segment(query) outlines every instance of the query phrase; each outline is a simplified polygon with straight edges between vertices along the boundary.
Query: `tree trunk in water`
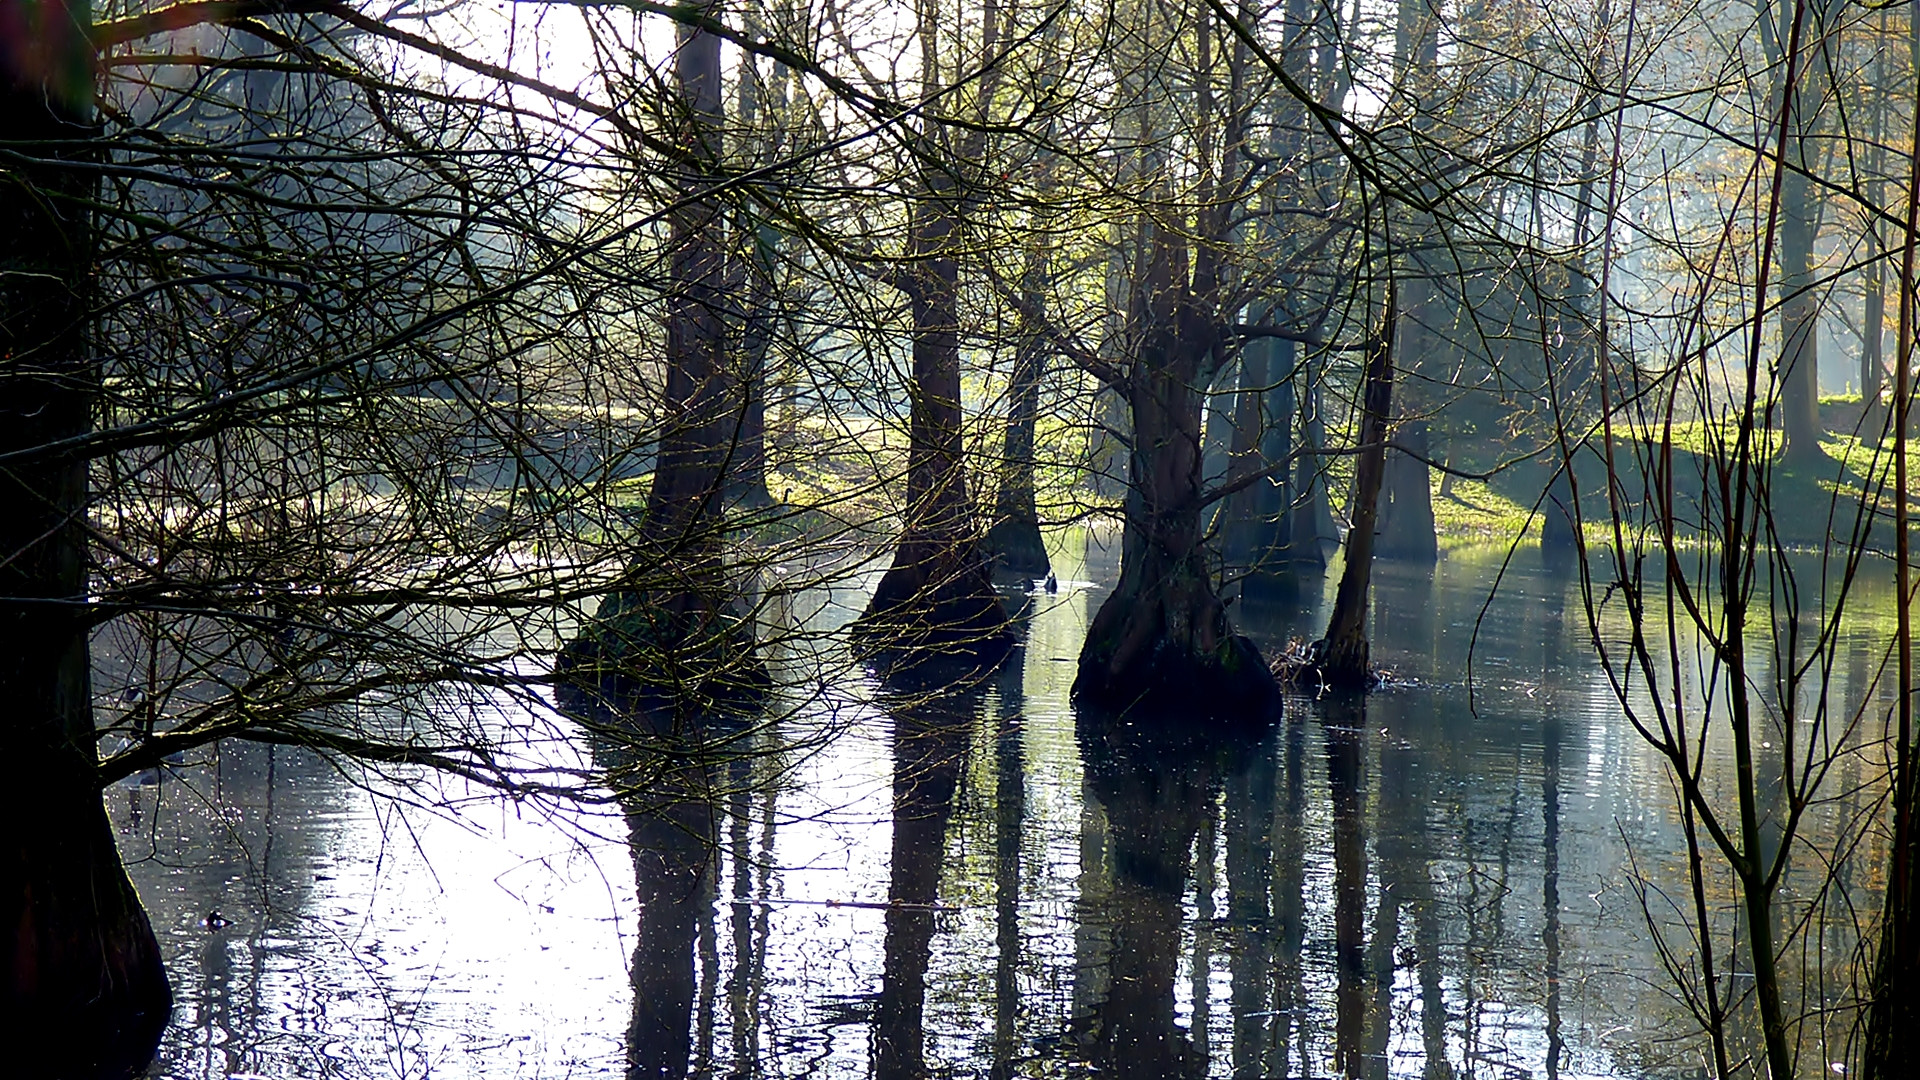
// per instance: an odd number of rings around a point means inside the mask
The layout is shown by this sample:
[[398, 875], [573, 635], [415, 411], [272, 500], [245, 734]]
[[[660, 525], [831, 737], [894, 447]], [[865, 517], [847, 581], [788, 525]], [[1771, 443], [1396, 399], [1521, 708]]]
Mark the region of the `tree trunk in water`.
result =
[[1581, 546], [1581, 539], [1576, 525], [1572, 486], [1568, 471], [1572, 466], [1568, 461], [1558, 469], [1551, 480], [1541, 507], [1541, 542], [1543, 553], [1556, 557], [1577, 552]]
[[[0, 994], [0, 1027], [10, 1076], [88, 1080], [132, 1076], [150, 1061], [170, 1010], [170, 995], [156, 940], [120, 860], [100, 793], [90, 681], [87, 551], [88, 461], [77, 456], [17, 460], [0, 474], [0, 641], [0, 691], [9, 713], [0, 726], [0, 757], [9, 768], [0, 813], [9, 822], [0, 875], [0, 944], [6, 975]], [[87, 8], [36, 8], [15, 0], [0, 0], [8, 26], [27, 29], [28, 40], [0, 42], [0, 141], [42, 159], [34, 164], [9, 163], [1, 173], [6, 241], [0, 277], [0, 452], [21, 451], [88, 433], [99, 374], [85, 337], [93, 257], [88, 201], [94, 196], [90, 174], [60, 164], [92, 154], [84, 139], [93, 131], [93, 71]]]
[[1050, 564], [1040, 532], [1035, 499], [1035, 437], [1041, 382], [1048, 353], [1043, 335], [1026, 312], [1039, 310], [1043, 299], [1041, 287], [1045, 272], [1045, 253], [1037, 248], [1029, 251], [1024, 290], [1026, 298], [1010, 382], [1009, 417], [992, 522], [986, 545], [997, 569], [1029, 579], [1043, 577], [1050, 573]]
[[1363, 692], [1370, 683], [1369, 652], [1366, 623], [1374, 533], [1385, 458], [1386, 420], [1392, 405], [1394, 311], [1390, 293], [1386, 320], [1380, 333], [1369, 346], [1366, 363], [1360, 440], [1362, 448], [1356, 471], [1354, 509], [1347, 539], [1346, 562], [1325, 636], [1319, 644], [1317, 663], [1321, 679], [1331, 688]]
[[915, 207], [912, 233], [914, 248], [921, 256], [906, 283], [913, 315], [910, 427], [906, 522], [893, 562], [855, 628], [870, 647], [930, 659], [942, 656], [996, 662], [1008, 648], [1007, 617], [995, 590], [978, 535], [964, 470], [957, 299], [958, 268], [953, 251], [957, 222], [952, 178], [930, 175], [927, 196]]
[[[568, 650], [583, 655], [602, 675], [613, 674], [650, 697], [666, 697], [692, 715], [704, 714], [716, 701], [755, 699], [765, 691], [768, 677], [754, 654], [751, 634], [732, 613], [723, 553], [728, 472], [736, 460], [743, 419], [738, 397], [745, 382], [731, 367], [726, 328], [727, 290], [722, 214], [710, 201], [688, 200], [670, 219], [672, 293], [668, 299], [665, 404], [666, 427], [661, 436], [636, 554], [623, 583], [602, 604], [586, 637]], [[683, 188], [693, 192], [708, 183], [718, 165], [722, 126], [719, 37], [681, 23], [674, 70], [682, 108], [677, 145], [685, 152]]]
[[1148, 270], [1133, 305], [1142, 337], [1126, 391], [1133, 417], [1132, 482], [1126, 498], [1120, 579], [1090, 624], [1072, 691], [1076, 702], [1117, 711], [1138, 705], [1150, 708], [1174, 701], [1191, 708], [1195, 686], [1208, 686], [1208, 706], [1227, 716], [1266, 709], [1278, 691], [1254, 644], [1232, 632], [1206, 566], [1201, 517], [1201, 396], [1196, 384], [1202, 359], [1209, 354], [1215, 336], [1188, 296], [1184, 251], [1155, 229]]
[[1438, 550], [1429, 474], [1429, 426], [1425, 420], [1407, 420], [1398, 425], [1393, 437], [1396, 446], [1389, 452], [1384, 465], [1384, 504], [1380, 508], [1379, 534], [1375, 546], [1377, 556], [1431, 563], [1438, 558]]

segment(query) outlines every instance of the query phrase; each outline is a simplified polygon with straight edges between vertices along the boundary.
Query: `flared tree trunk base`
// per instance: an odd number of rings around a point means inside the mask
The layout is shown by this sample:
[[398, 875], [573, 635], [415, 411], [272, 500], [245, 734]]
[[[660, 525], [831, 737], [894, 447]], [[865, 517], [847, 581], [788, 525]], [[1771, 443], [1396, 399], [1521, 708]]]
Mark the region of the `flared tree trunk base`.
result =
[[1130, 589], [1125, 578], [1095, 616], [1081, 654], [1071, 696], [1077, 705], [1110, 713], [1222, 721], [1269, 721], [1277, 719], [1278, 688], [1253, 641], [1228, 630], [1223, 610], [1202, 570], [1190, 568], [1185, 572], [1164, 575], [1138, 574], [1151, 584]]
[[1244, 636], [1232, 635], [1211, 653], [1197, 654], [1167, 641], [1158, 644], [1140, 661], [1117, 673], [1082, 658], [1072, 689], [1072, 700], [1085, 707], [1120, 714], [1221, 721], [1277, 718], [1278, 688], [1256, 645]]
[[754, 708], [762, 703], [772, 688], [772, 678], [760, 656], [751, 625], [727, 610], [723, 597], [686, 594], [664, 597], [647, 593], [624, 591], [608, 594], [595, 616], [562, 648], [555, 674], [576, 690], [595, 693], [609, 705], [697, 713]]
[[1037, 521], [1003, 518], [990, 529], [984, 542], [994, 572], [1026, 580], [1045, 578], [1052, 570]]
[[900, 556], [881, 580], [865, 611], [850, 628], [857, 651], [888, 673], [905, 676], [932, 671], [956, 673], [991, 671], [1004, 661], [1016, 642], [1007, 613], [985, 562], [969, 553], [972, 544], [902, 544]]
[[0, 999], [0, 1038], [5, 1038], [7, 1064], [0, 1073], [23, 1080], [121, 1080], [141, 1074], [153, 1057], [170, 1013], [171, 998], [156, 938], [123, 869], [98, 792], [89, 787], [65, 799], [43, 801], [28, 815], [14, 816], [16, 837], [6, 845], [8, 895], [0, 913], [5, 920], [7, 981]]

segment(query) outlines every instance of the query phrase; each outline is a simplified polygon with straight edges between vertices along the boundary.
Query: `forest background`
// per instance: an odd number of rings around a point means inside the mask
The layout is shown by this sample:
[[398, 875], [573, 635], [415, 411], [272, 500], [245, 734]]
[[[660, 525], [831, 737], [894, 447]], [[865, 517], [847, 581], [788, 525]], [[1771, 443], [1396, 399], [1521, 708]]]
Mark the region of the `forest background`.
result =
[[[428, 765], [530, 800], [646, 798], [692, 761], [730, 752], [698, 718], [748, 703], [800, 701], [854, 661], [991, 660], [1009, 615], [993, 576], [1047, 577], [1041, 527], [1094, 518], [1120, 524], [1123, 570], [1080, 655], [1076, 695], [1090, 710], [1138, 708], [1203, 678], [1225, 713], [1259, 712], [1276, 694], [1267, 659], [1233, 631], [1229, 605], [1343, 562], [1359, 592], [1308, 662], [1365, 674], [1364, 566], [1481, 540], [1538, 548], [1582, 576], [1593, 647], [1643, 734], [1669, 758], [1695, 858], [1731, 874], [1748, 920], [1731, 944], [1755, 977], [1730, 990], [1705, 905], [1674, 968], [1725, 1076], [1751, 1051], [1777, 1078], [1797, 1073], [1808, 1032], [1845, 1029], [1846, 1054], [1870, 1075], [1898, 1060], [1920, 956], [1913, 885], [1911, 706], [1829, 717], [1821, 690], [1855, 578], [1887, 575], [1909, 597], [1906, 454], [1912, 359], [1919, 31], [1902, 6], [1831, 3], [1257, 3], [619, 2], [360, 6], [340, 0], [196, 0], [134, 8], [10, 0], [2, 4], [0, 307], [0, 655], [9, 820], [4, 893], [8, 1033], [62, 1031], [110, 1076], [144, 1061], [165, 1010], [166, 980], [100, 805], [100, 787], [226, 739], [306, 746], [375, 773]], [[1857, 914], [1856, 990], [1841, 1009], [1805, 1004], [1776, 940], [1778, 874], [1835, 761], [1867, 754], [1883, 784], [1856, 837], [1885, 854], [1885, 911]], [[647, 753], [614, 770], [557, 767], [543, 749], [573, 738], [554, 689], [645, 704]], [[780, 597], [847, 579], [885, 564], [850, 654], [782, 618]], [[1732, 740], [1744, 779], [1724, 793], [1701, 778], [1707, 739]], [[1885, 677], [1912, 686], [1906, 603], [1886, 630]], [[1783, 824], [1752, 789], [1763, 766], [1799, 799]], [[1765, 767], [1744, 751], [1767, 727], [1804, 751]], [[500, 727], [498, 694], [547, 722]]]

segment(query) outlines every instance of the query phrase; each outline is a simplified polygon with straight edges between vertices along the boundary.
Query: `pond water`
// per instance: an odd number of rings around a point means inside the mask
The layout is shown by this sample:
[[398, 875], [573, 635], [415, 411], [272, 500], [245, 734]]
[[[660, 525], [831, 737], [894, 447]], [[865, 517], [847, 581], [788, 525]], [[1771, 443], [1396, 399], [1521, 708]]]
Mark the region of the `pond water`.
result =
[[[401, 784], [338, 771], [307, 752], [239, 745], [108, 792], [121, 846], [169, 959], [177, 1005], [153, 1077], [1008, 1076], [1068, 1075], [1629, 1077], [1693, 1075], [1701, 1049], [1655, 950], [1634, 869], [1678, 900], [1681, 835], [1663, 765], [1628, 725], [1587, 649], [1576, 583], [1518, 559], [1488, 605], [1502, 553], [1451, 555], [1429, 574], [1383, 566], [1375, 580], [1374, 656], [1401, 680], [1357, 709], [1292, 698], [1279, 729], [1238, 735], [1080, 727], [1066, 697], [1081, 636], [1115, 571], [1115, 551], [1076, 531], [1058, 553], [1061, 592], [1035, 595], [1019, 652], [984, 688], [903, 699], [853, 679], [837, 690], [832, 740], [790, 740], [777, 723], [751, 734], [753, 754], [632, 807], [555, 808], [492, 799], [430, 777]], [[1299, 601], [1236, 612], [1265, 648], [1320, 629], [1325, 592], [1318, 583]], [[819, 611], [826, 624], [850, 617], [859, 597], [837, 596]]]

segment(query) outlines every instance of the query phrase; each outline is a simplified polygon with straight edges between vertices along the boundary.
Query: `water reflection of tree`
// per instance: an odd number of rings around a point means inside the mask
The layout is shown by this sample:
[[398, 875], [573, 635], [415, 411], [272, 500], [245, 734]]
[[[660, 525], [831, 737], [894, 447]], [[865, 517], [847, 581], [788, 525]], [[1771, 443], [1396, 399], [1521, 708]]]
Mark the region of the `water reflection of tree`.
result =
[[[1412, 967], [1417, 980], [1424, 1076], [1436, 1080], [1453, 1076], [1448, 1050], [1440, 906], [1433, 888], [1431, 865], [1436, 854], [1427, 819], [1433, 800], [1419, 744], [1388, 729], [1379, 735], [1374, 830], [1375, 872], [1378, 884], [1370, 929], [1367, 925], [1367, 753], [1370, 725], [1364, 698], [1327, 698], [1316, 706], [1322, 725], [1333, 828], [1335, 963], [1335, 1068], [1345, 1077], [1386, 1077], [1390, 1071], [1397, 976], [1401, 967]], [[1411, 950], [1401, 949], [1403, 919], [1411, 923]]]
[[[275, 1064], [314, 1048], [273, 1023], [263, 1002], [273, 981], [271, 940], [300, 939], [302, 921], [312, 915], [313, 873], [331, 863], [343, 789], [338, 770], [314, 753], [233, 742], [206, 752], [204, 757], [130, 779], [114, 817], [120, 832], [120, 849], [160, 936], [175, 983], [176, 1005], [153, 1074], [162, 1075], [197, 1061], [222, 1074], [272, 1071]], [[332, 992], [346, 998], [354, 991], [334, 986]], [[244, 961], [235, 961], [235, 948], [244, 949]]]
[[[638, 912], [632, 961], [633, 1009], [628, 1035], [629, 1076], [637, 1080], [687, 1077], [694, 1050], [695, 944], [704, 927], [710, 933], [720, 810], [716, 804], [715, 767], [700, 753], [666, 753], [656, 717], [635, 716], [634, 741], [624, 743], [604, 738], [596, 751], [617, 790], [622, 790], [634, 867]], [[638, 775], [650, 779], [644, 789], [630, 783]], [[617, 725], [605, 724], [601, 731], [614, 731]]]
[[[1120, 1076], [1174, 1077], [1204, 1074], [1204, 1052], [1176, 1020], [1175, 993], [1180, 957], [1182, 902], [1194, 869], [1193, 850], [1212, 820], [1215, 793], [1224, 778], [1253, 771], [1259, 755], [1254, 737], [1234, 732], [1208, 736], [1175, 730], [1147, 734], [1152, 725], [1124, 723], [1083, 715], [1078, 726], [1089, 799], [1096, 800], [1106, 825], [1106, 874], [1091, 874], [1083, 867], [1083, 885], [1104, 886], [1104, 900], [1095, 911], [1083, 895], [1081, 953], [1076, 966], [1076, 980], [1088, 980], [1088, 993], [1076, 990], [1078, 1041], [1099, 1068]], [[1231, 855], [1229, 892], [1241, 894], [1241, 914], [1257, 924], [1247, 907], [1258, 880], [1233, 880], [1245, 861]], [[1208, 956], [1206, 948], [1196, 948], [1195, 980], [1204, 985]], [[1235, 826], [1229, 842], [1248, 855], [1248, 838]], [[1237, 790], [1251, 796], [1251, 778], [1234, 777]], [[1203, 990], [1195, 986], [1196, 1029]], [[1211, 842], [1201, 843], [1203, 858], [1210, 856]], [[1211, 896], [1210, 880], [1199, 887]]]
[[1019, 970], [1022, 956], [1020, 916], [1021, 848], [1026, 812], [1023, 724], [1025, 649], [1015, 652], [996, 680], [999, 700], [993, 733], [995, 772], [994, 886], [996, 941], [995, 995], [995, 1026], [991, 1080], [1005, 1080], [1013, 1075], [1020, 1017]]
[[1361, 1041], [1366, 1022], [1364, 933], [1363, 928], [1367, 875], [1367, 866], [1363, 816], [1363, 789], [1364, 701], [1356, 699], [1333, 699], [1324, 706], [1324, 743], [1333, 822], [1335, 956], [1337, 982], [1335, 995], [1335, 1066], [1345, 1077], [1361, 1076], [1364, 1063]]
[[965, 761], [970, 727], [980, 700], [975, 690], [942, 697], [920, 696], [892, 705], [893, 827], [881, 992], [875, 1013], [874, 1070], [880, 1080], [913, 1078], [925, 1075], [925, 997], [939, 886], [954, 796]]
[[[1247, 767], [1232, 771], [1224, 780], [1225, 865], [1227, 882], [1227, 917], [1234, 943], [1231, 957], [1233, 1034], [1230, 1057], [1235, 1076], [1268, 1076], [1267, 1060], [1278, 1004], [1270, 1000], [1278, 988], [1268, 977], [1274, 965], [1275, 941], [1280, 929], [1273, 907], [1275, 852], [1275, 771], [1270, 744], [1249, 760]], [[1205, 973], [1196, 970], [1196, 980]]]

